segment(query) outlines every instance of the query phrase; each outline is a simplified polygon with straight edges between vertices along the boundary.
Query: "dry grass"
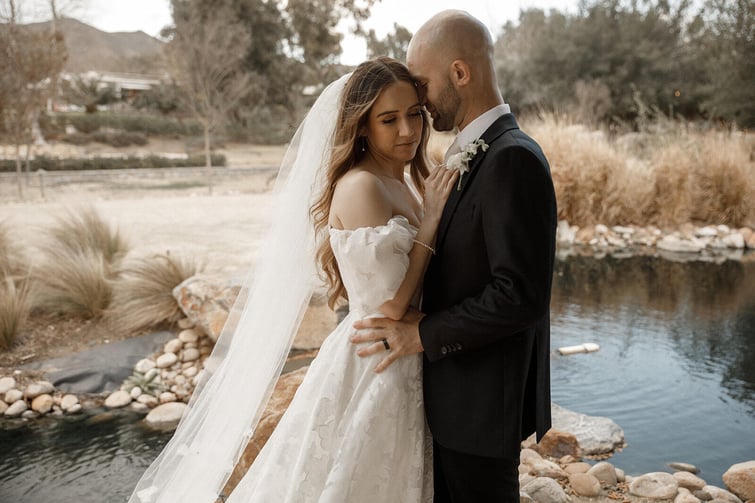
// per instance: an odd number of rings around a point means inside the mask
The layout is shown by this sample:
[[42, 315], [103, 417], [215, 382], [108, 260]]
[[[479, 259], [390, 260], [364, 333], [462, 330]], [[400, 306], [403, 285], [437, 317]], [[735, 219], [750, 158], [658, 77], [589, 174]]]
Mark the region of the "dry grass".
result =
[[56, 220], [55, 224], [45, 231], [46, 241], [40, 246], [46, 258], [33, 274], [34, 286], [32, 290], [33, 306], [44, 311], [78, 315], [88, 318], [100, 316], [109, 305], [113, 295], [111, 281], [122, 259], [128, 251], [128, 246], [118, 231], [113, 229], [91, 208], [85, 208], [75, 212], [70, 212]]
[[689, 222], [705, 224], [726, 224], [732, 227], [755, 225], [755, 164], [753, 157], [752, 138], [740, 133], [708, 132], [688, 132], [680, 129], [654, 135], [636, 135], [631, 143], [620, 137], [614, 142], [602, 131], [590, 131], [564, 117], [550, 115], [528, 124], [527, 130], [541, 145], [550, 162], [559, 208], [559, 218], [581, 227], [601, 223], [609, 225], [623, 224], [673, 226]]
[[30, 312], [30, 307], [28, 281], [24, 280], [16, 281], [10, 276], [0, 276], [0, 350], [7, 350], [11, 348], [14, 342], [20, 328], [26, 320]]
[[113, 282], [113, 301], [105, 316], [117, 326], [132, 331], [178, 321], [183, 316], [172, 293], [173, 289], [185, 280], [193, 276], [202, 270], [203, 266], [191, 259], [177, 257], [168, 254], [164, 255], [155, 255], [134, 261], [121, 269], [118, 276]]

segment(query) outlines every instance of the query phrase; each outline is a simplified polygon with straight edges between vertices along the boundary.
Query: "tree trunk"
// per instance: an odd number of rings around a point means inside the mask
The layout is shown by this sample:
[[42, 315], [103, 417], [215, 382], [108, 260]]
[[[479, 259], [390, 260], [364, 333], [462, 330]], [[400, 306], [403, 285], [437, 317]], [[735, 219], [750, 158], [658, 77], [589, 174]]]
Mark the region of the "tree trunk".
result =
[[26, 150], [24, 163], [25, 179], [25, 185], [28, 190], [30, 183], [30, 155], [32, 147], [32, 141], [30, 140], [26, 145]]
[[213, 172], [211, 156], [210, 147], [210, 126], [208, 122], [204, 122], [204, 142], [205, 158], [207, 177], [208, 183], [209, 195], [213, 195]]
[[15, 144], [15, 152], [16, 168], [19, 197], [22, 201], [24, 198], [22, 168], [20, 149], [20, 145], [18, 141]]

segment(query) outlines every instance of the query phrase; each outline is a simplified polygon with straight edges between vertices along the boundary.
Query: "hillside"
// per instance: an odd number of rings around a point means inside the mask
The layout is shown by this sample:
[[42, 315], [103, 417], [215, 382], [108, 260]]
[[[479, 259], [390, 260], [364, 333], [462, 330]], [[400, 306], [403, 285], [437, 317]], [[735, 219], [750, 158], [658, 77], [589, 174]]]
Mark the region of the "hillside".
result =
[[[63, 71], [78, 73], [93, 70], [119, 72], [152, 73], [159, 67], [158, 61], [163, 42], [141, 31], [108, 33], [74, 19], [64, 18], [58, 21], [59, 30], [64, 34], [68, 52], [68, 60]], [[50, 28], [50, 22], [26, 24], [29, 29], [40, 30]]]

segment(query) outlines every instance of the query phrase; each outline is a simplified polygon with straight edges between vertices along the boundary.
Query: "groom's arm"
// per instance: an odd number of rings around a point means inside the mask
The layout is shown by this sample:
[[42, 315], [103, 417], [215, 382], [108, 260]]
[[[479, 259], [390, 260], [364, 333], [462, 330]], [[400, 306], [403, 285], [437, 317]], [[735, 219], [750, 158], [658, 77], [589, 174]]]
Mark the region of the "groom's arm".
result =
[[516, 146], [492, 152], [494, 165], [479, 173], [475, 185], [479, 188], [483, 231], [491, 278], [479, 294], [464, 299], [450, 308], [427, 315], [419, 323], [419, 336], [426, 355], [432, 361], [478, 349], [521, 331], [543, 317], [549, 307], [556, 220], [555, 198], [552, 182], [546, 168], [533, 153], [525, 148]]

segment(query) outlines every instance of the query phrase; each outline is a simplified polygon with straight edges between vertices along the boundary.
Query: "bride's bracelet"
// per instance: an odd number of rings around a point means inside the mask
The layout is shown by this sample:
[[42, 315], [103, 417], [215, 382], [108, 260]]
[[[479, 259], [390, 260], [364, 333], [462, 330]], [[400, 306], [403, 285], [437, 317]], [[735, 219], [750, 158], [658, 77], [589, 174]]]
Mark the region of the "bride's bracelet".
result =
[[435, 255], [435, 249], [429, 245], [423, 242], [416, 239], [413, 239], [413, 242], [429, 250], [432, 255]]

